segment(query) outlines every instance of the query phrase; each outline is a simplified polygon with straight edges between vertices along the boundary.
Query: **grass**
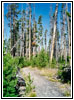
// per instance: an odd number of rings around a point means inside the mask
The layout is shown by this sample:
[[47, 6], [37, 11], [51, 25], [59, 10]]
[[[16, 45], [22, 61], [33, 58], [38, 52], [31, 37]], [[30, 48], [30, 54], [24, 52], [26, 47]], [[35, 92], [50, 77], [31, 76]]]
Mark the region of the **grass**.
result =
[[59, 82], [58, 85], [58, 86], [62, 92], [63, 92], [64, 96], [69, 97], [71, 96], [71, 94], [70, 90], [67, 89], [70, 87], [70, 84], [64, 83], [64, 84]]
[[29, 97], [37, 97], [37, 96], [36, 92], [33, 91], [29, 93], [28, 96]]
[[71, 95], [69, 91], [65, 91], [64, 94], [64, 96], [68, 97], [72, 96]]
[[49, 80], [53, 82], [57, 82], [60, 81], [55, 78], [57, 74], [57, 71], [59, 71], [55, 68], [42, 68], [40, 72], [40, 74], [44, 76]]
[[52, 77], [56, 75], [57, 73], [57, 69], [46, 68], [42, 68], [41, 71], [41, 73], [40, 74], [44, 76]]
[[53, 82], [58, 82], [58, 80], [51, 78], [46, 78], [49, 80]]
[[58, 80], [54, 78], [57, 74], [58, 69], [54, 68], [50, 68], [46, 67], [48, 68], [44, 68], [32, 67], [30, 66], [29, 68], [32, 70], [36, 70], [37, 73], [43, 76], [44, 76], [49, 80], [53, 82], [57, 82]]
[[30, 66], [29, 68], [33, 70], [35, 70], [39, 71], [40, 74], [44, 76], [52, 77], [56, 75], [57, 75], [57, 73], [58, 69], [52, 68], [54, 69], [50, 68], [44, 68], [32, 67]]

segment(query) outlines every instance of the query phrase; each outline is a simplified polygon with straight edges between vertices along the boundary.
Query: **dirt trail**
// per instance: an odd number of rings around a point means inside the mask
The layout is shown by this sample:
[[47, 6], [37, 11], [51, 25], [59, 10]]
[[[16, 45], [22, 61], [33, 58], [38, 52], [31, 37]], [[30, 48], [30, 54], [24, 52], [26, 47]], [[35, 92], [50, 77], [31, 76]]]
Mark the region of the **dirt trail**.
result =
[[59, 88], [58, 88], [56, 83], [54, 82], [49, 81], [43, 76], [39, 75], [37, 71], [35, 70], [33, 70], [28, 67], [24, 68], [21, 69], [22, 73], [28, 75], [29, 72], [31, 76], [31, 78], [33, 79], [33, 83], [35, 86], [35, 90], [38, 98], [39, 97], [63, 97], [63, 94]]

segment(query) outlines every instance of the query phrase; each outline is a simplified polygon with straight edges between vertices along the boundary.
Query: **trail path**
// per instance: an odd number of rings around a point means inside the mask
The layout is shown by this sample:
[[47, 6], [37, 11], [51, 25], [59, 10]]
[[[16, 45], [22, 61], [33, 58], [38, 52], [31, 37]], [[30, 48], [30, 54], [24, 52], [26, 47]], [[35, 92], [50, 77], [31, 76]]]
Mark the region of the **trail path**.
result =
[[49, 81], [43, 76], [39, 75], [37, 70], [33, 70], [28, 67], [24, 68], [21, 69], [22, 73], [28, 75], [29, 72], [31, 76], [31, 78], [33, 79], [33, 83], [35, 86], [35, 90], [38, 98], [39, 97], [63, 97], [63, 94], [59, 88], [58, 88], [56, 83], [54, 82]]

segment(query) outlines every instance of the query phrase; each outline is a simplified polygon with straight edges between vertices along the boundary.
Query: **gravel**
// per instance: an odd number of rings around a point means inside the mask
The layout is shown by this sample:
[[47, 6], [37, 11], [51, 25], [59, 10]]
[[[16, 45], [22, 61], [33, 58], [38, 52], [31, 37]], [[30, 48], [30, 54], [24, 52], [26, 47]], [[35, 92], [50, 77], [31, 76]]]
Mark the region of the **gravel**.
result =
[[49, 81], [43, 76], [39, 75], [37, 71], [35, 70], [33, 70], [28, 67], [27, 68], [23, 68], [21, 69], [22, 73], [28, 75], [29, 72], [31, 76], [31, 77], [33, 80], [33, 85], [35, 85], [35, 90], [38, 98], [39, 97], [64, 97], [64, 96], [61, 90], [58, 88], [56, 83], [54, 82]]

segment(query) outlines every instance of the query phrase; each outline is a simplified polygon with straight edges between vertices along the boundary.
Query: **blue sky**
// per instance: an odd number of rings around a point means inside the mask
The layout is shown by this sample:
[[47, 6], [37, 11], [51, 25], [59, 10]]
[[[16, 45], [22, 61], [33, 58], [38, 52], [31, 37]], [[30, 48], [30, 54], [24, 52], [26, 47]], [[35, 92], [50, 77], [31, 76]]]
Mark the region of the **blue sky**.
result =
[[[48, 29], [48, 34], [49, 36], [49, 32], [50, 28], [49, 29], [50, 25], [49, 20], [50, 6], [51, 3], [35, 3], [35, 18], [37, 22], [38, 20], [38, 18], [41, 14], [42, 16], [43, 29], [44, 27], [43, 32], [44, 34], [45, 29]], [[4, 16], [4, 37], [5, 39], [7, 34], [7, 39], [8, 39], [10, 35], [10, 31], [9, 33], [10, 29], [8, 26], [8, 21], [6, 17], [6, 16]], [[4, 3], [4, 15], [5, 15], [7, 14], [8, 10], [7, 8], [8, 4], [9, 3]], [[23, 3], [19, 3], [19, 7], [18, 10], [23, 10], [21, 9], [22, 7], [23, 4], [23, 9], [26, 9], [26, 4], [25, 3], [21, 4]], [[58, 17], [58, 22], [60, 19], [60, 13], [61, 7], [61, 3], [59, 3], [58, 12], [59, 12]], [[53, 7], [52, 13], [54, 13], [55, 9], [55, 7], [56, 3], [52, 3]], [[33, 14], [33, 3], [31, 3], [32, 11]], [[70, 3], [68, 4], [69, 8], [71, 7], [71, 4]], [[19, 16], [20, 18], [20, 15]], [[59, 29], [59, 26], [58, 27]], [[69, 10], [70, 10], [70, 9], [69, 9]]]

